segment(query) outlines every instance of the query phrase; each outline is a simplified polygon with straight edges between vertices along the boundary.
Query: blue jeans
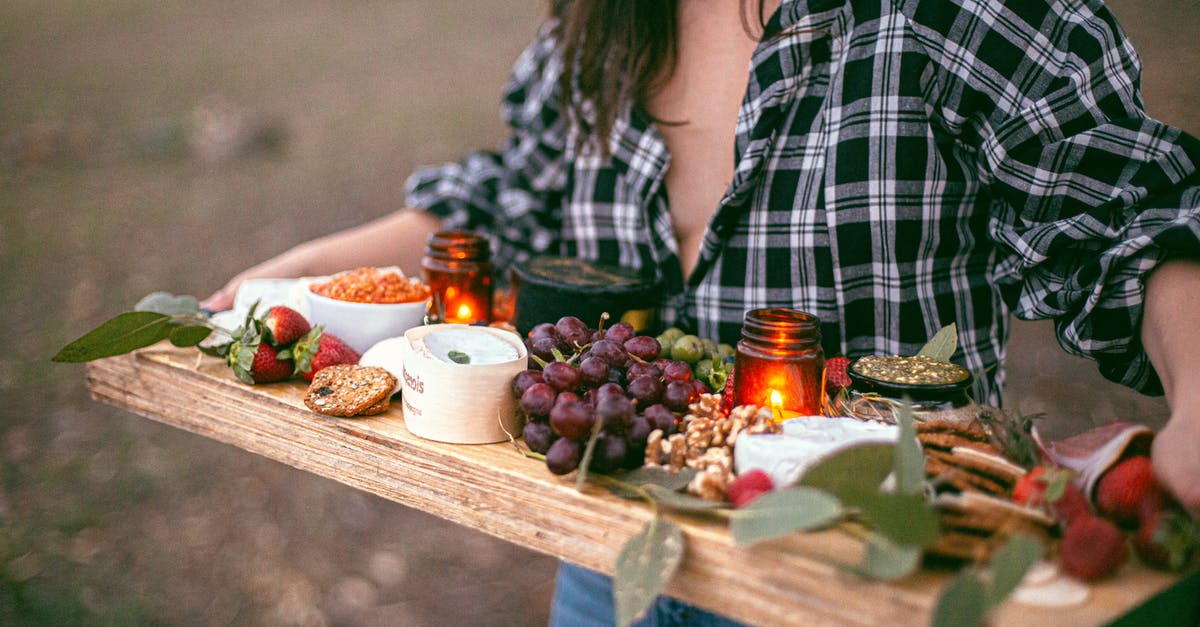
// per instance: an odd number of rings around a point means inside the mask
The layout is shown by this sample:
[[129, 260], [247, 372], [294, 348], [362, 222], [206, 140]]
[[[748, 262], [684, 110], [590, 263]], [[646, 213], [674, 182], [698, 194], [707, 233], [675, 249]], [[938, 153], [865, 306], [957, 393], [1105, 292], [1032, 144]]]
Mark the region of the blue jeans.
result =
[[[560, 562], [549, 623], [551, 627], [612, 627], [616, 622], [612, 593], [612, 580], [608, 576], [565, 562]], [[737, 627], [741, 624], [666, 596], [659, 596], [651, 606], [645, 616], [635, 624], [639, 627]]]

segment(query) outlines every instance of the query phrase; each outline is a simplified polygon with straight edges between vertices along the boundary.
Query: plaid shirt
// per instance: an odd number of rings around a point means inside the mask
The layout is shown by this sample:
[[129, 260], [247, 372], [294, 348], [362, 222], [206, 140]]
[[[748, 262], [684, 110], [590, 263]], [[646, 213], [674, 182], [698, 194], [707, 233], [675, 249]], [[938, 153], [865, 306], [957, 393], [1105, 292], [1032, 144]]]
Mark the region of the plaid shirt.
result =
[[612, 157], [574, 148], [578, 128], [563, 109], [558, 81], [565, 66], [552, 22], [517, 62], [502, 109], [513, 136], [499, 151], [475, 153], [459, 163], [418, 171], [408, 182], [408, 203], [440, 215], [447, 225], [489, 232], [500, 265], [541, 253], [560, 254], [655, 272], [665, 281], [664, 320], [728, 342], [738, 339], [745, 311], [768, 306], [792, 306], [820, 316], [826, 354], [913, 354], [946, 323], [957, 322], [960, 349], [953, 359], [980, 376], [976, 398], [998, 403], [1010, 312], [1024, 319], [1055, 318], [1059, 340], [1069, 352], [1094, 358], [1106, 377], [1147, 392], [1162, 389], [1139, 341], [1144, 275], [1165, 257], [1200, 252], [1200, 141], [1146, 116], [1139, 96], [1139, 59], [1099, 0], [907, 0], [881, 1], [784, 0], [752, 57], [749, 82], [736, 126], [735, 174], [705, 234], [698, 264], [690, 277], [682, 277], [663, 180], [670, 156], [654, 125], [629, 105], [619, 115], [608, 139]]

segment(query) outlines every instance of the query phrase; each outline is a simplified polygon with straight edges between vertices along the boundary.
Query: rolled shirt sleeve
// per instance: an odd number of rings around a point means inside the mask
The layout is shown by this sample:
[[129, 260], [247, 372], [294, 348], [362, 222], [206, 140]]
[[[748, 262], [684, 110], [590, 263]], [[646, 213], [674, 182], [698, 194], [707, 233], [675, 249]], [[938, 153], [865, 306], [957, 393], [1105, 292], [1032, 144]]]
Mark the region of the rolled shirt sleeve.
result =
[[1200, 255], [1200, 142], [1182, 131], [1146, 117], [1139, 92], [1140, 61], [1108, 11], [1099, 2], [998, 3], [962, 2], [957, 14], [932, 16], [922, 34], [934, 52], [934, 103], [946, 123], [973, 154], [989, 207], [988, 232], [997, 249], [993, 280], [1013, 313], [1021, 319], [1055, 319], [1058, 340], [1068, 352], [1094, 359], [1105, 377], [1146, 393], [1161, 393], [1161, 386], [1140, 343], [1145, 275], [1167, 257]]
[[501, 268], [540, 253], [556, 252], [561, 221], [560, 200], [566, 179], [564, 144], [567, 140], [567, 121], [561, 110], [559, 80], [562, 69], [554, 22], [543, 26], [534, 42], [519, 58], [504, 93], [502, 116], [512, 133], [509, 138], [498, 150], [473, 152], [458, 162], [419, 169], [406, 182], [406, 204], [440, 216], [445, 228], [474, 230], [489, 236], [494, 262]]

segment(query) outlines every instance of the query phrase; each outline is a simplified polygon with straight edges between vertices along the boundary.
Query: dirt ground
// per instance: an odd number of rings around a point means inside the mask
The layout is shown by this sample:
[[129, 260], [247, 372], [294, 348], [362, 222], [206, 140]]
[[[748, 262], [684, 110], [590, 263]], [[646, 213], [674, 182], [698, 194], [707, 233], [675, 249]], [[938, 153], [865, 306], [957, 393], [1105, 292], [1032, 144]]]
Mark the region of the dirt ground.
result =
[[[501, 140], [496, 100], [513, 60], [532, 35], [543, 11], [543, 2], [495, 2], [251, 0], [167, 1], [10, 0], [0, 4], [0, 298], [7, 308], [0, 326], [0, 596], [0, 624], [529, 625], [546, 622], [555, 561], [326, 480], [88, 400], [81, 367], [50, 364], [57, 348], [154, 290], [205, 295], [238, 270], [300, 241], [399, 209], [403, 177], [413, 168]], [[1060, 354], [1045, 323], [1021, 323], [1012, 338], [1008, 402], [1026, 411], [1041, 411], [1070, 428], [1118, 416], [1162, 420], [1166, 406], [1103, 382], [1090, 364]], [[1146, 60], [1145, 99], [1152, 114], [1200, 134], [1200, 5], [1191, 0], [1118, 1], [1111, 4]]]

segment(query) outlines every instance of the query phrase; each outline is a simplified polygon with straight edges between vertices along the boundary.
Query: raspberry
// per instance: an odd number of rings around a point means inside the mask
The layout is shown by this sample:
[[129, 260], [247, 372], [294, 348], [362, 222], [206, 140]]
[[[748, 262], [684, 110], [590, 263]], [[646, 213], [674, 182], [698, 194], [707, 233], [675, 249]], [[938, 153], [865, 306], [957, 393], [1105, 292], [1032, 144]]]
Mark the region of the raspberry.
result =
[[734, 407], [734, 368], [730, 367], [727, 376], [725, 385], [723, 390], [722, 399], [718, 409], [723, 416], [728, 416]]
[[825, 361], [825, 381], [827, 393], [833, 395], [838, 393], [842, 390], [850, 387], [852, 382], [848, 375], [847, 371], [850, 361], [847, 357], [841, 356], [836, 356]]
[[741, 508], [749, 504], [762, 495], [769, 492], [773, 489], [773, 483], [769, 475], [760, 469], [755, 469], [737, 476], [727, 489], [727, 499], [736, 508]]
[[1068, 526], [1078, 518], [1092, 516], [1091, 509], [1081, 489], [1073, 483], [1068, 483], [1061, 497], [1052, 503], [1051, 507], [1064, 525]]
[[1125, 538], [1119, 529], [1111, 521], [1094, 516], [1089, 515], [1079, 517], [1068, 525], [1060, 543], [1060, 561], [1064, 571], [1086, 581], [1093, 581], [1112, 573], [1125, 563], [1128, 554]]

